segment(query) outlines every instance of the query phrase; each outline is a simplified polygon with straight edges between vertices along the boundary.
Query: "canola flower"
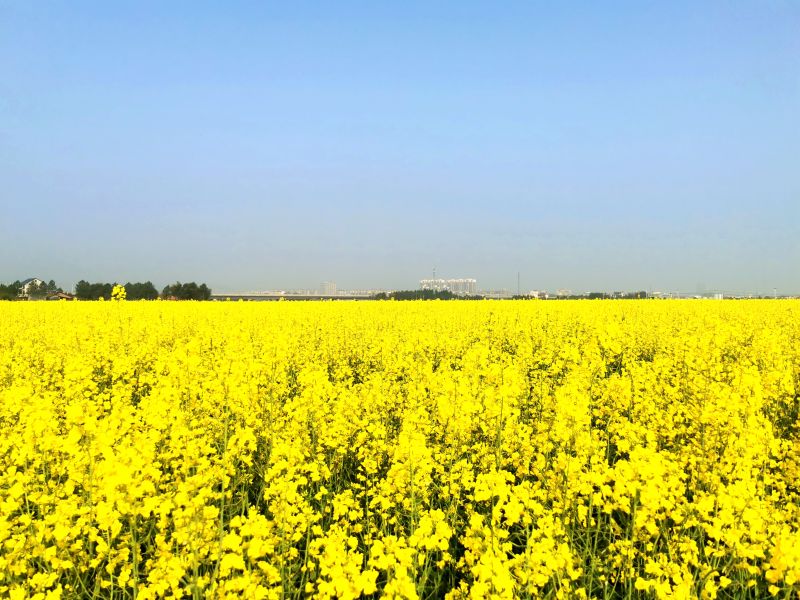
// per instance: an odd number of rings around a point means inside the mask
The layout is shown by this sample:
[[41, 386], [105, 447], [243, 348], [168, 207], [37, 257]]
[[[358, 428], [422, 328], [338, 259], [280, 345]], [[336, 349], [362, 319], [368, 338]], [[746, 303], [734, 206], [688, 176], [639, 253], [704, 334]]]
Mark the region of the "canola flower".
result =
[[111, 299], [117, 301], [122, 301], [126, 300], [127, 296], [126, 289], [123, 285], [115, 284], [113, 287], [111, 294]]
[[484, 302], [336, 303], [6, 303], [0, 312], [0, 598], [448, 598], [797, 598], [800, 593], [800, 303], [793, 301]]

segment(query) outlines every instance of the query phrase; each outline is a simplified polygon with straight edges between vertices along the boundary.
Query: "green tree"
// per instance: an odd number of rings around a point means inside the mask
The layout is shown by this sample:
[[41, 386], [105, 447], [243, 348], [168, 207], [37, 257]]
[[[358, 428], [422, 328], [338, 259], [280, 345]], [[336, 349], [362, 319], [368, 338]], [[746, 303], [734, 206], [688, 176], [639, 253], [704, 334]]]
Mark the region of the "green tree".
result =
[[19, 291], [22, 285], [21, 281], [17, 280], [9, 284], [0, 284], [0, 300], [16, 300], [19, 295]]
[[177, 283], [165, 286], [162, 292], [162, 297], [167, 298], [174, 298], [180, 300], [209, 300], [211, 296], [211, 289], [204, 283], [199, 285], [195, 282], [184, 283], [176, 282]]
[[87, 300], [96, 300], [101, 297], [107, 300], [111, 298], [111, 294], [114, 284], [110, 283], [90, 283], [84, 280], [80, 280], [75, 287], [75, 294], [78, 299]]
[[157, 299], [159, 295], [158, 291], [150, 281], [145, 282], [127, 283], [125, 285], [128, 300], [153, 300]]
[[27, 296], [32, 299], [39, 299], [45, 296], [47, 292], [47, 284], [43, 283], [38, 283], [34, 281], [28, 284], [27, 291]]
[[75, 294], [77, 298], [83, 300], [87, 300], [91, 299], [90, 294], [91, 289], [91, 285], [88, 281], [80, 280], [75, 286]]

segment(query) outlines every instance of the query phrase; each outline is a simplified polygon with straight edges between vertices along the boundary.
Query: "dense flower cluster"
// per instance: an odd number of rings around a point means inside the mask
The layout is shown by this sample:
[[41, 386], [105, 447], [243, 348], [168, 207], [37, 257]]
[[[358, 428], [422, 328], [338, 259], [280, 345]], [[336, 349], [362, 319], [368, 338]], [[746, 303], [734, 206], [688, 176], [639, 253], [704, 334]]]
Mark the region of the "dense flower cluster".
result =
[[358, 598], [723, 598], [798, 597], [800, 584], [800, 304], [793, 301], [484, 302], [465, 303], [164, 303], [158, 302], [10, 303], [0, 309], [0, 598]]

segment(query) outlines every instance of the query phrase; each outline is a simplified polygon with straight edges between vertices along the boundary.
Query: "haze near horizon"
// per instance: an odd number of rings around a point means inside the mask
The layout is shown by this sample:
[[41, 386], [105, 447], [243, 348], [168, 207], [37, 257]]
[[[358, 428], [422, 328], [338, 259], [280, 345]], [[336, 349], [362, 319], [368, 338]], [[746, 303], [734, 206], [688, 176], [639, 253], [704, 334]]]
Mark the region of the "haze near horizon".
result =
[[1, 1], [0, 22], [0, 282], [36, 276], [68, 286], [79, 280], [205, 281], [215, 290], [310, 288], [332, 279], [342, 288], [412, 288], [434, 268], [443, 277], [476, 277], [481, 288], [514, 288], [520, 271], [522, 289], [727, 291], [738, 293], [800, 293], [800, 4], [789, 2], [574, 3], [569, 5], [409, 2], [385, 7], [367, 3], [265, 5], [261, 3], [41, 2]]

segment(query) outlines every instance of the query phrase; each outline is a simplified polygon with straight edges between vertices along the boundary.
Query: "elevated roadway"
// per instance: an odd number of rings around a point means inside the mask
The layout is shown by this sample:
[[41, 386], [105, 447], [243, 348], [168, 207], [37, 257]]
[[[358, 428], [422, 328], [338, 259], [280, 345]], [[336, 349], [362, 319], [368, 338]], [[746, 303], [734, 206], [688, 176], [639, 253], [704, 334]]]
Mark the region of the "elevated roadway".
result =
[[290, 294], [268, 293], [222, 293], [211, 295], [211, 300], [225, 301], [229, 300], [234, 301], [242, 300], [247, 301], [276, 301], [280, 300], [293, 301], [334, 300], [373, 300], [372, 296], [366, 295], [344, 295], [338, 294], [334, 295], [312, 294]]

